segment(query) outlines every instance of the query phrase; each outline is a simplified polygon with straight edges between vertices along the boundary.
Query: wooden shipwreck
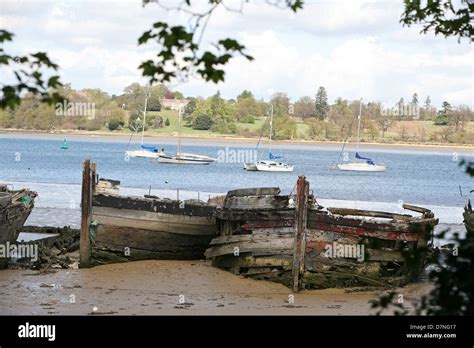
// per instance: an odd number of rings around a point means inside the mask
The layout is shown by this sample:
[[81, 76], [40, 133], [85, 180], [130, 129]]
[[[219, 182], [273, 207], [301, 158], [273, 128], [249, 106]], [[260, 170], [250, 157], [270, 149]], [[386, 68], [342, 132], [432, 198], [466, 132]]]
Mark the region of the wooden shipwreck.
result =
[[[298, 291], [303, 288], [349, 287], [356, 286], [398, 286], [413, 280], [422, 269], [434, 226], [439, 222], [430, 210], [406, 204], [402, 207], [418, 215], [340, 208], [324, 208], [318, 204], [304, 176], [298, 179], [295, 194], [282, 195], [276, 187], [235, 190], [206, 202], [192, 200], [186, 201], [163, 199], [154, 196], [132, 197], [119, 195], [119, 182], [111, 180], [97, 180], [95, 165], [86, 160], [84, 164], [81, 207], [82, 213], [80, 249], [80, 267], [103, 263], [147, 259], [201, 259], [205, 257], [212, 260], [213, 265], [243, 276], [280, 282]], [[408, 262], [404, 256], [406, 250], [417, 250], [420, 257]]]
[[398, 214], [385, 212], [339, 208], [324, 208], [319, 205], [309, 190], [309, 184], [304, 177], [300, 177], [297, 184], [297, 191], [295, 195], [280, 195], [279, 188], [262, 188], [229, 191], [222, 206], [216, 210], [216, 221], [220, 235], [213, 239], [210, 246], [206, 251], [206, 257], [212, 259], [213, 265], [243, 276], [280, 282], [292, 288], [296, 291], [302, 288], [316, 288], [366, 286], [399, 286], [413, 279], [422, 269], [424, 258], [422, 257], [414, 263], [407, 263], [402, 254], [404, 250], [417, 248], [424, 251], [431, 238], [433, 228], [439, 222], [428, 209], [409, 205], [402, 205], [405, 209], [419, 213], [417, 217], [407, 214]]
[[179, 200], [163, 199], [155, 196], [147, 195], [142, 197], [120, 196], [119, 191], [119, 182], [112, 180], [97, 180], [95, 164], [86, 161], [84, 165], [82, 193], [81, 254], [81, 266], [130, 260], [157, 259], [203, 259], [205, 250], [211, 241], [217, 234], [214, 214], [216, 206], [208, 203], [196, 200]]
[[[15, 243], [21, 230], [21, 229], [29, 216], [34, 206], [34, 201], [37, 195], [36, 192], [31, 191], [28, 189], [16, 190], [9, 190], [6, 185], [0, 185], [0, 245], [6, 248], [6, 243]], [[5, 268], [9, 260], [0, 257], [0, 268]]]

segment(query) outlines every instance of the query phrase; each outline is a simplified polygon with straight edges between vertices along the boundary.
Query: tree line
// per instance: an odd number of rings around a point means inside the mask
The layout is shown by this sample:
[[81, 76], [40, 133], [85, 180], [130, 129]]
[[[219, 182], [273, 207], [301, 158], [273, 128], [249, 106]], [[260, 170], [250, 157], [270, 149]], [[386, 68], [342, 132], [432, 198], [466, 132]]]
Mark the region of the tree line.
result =
[[[132, 83], [119, 95], [110, 95], [99, 89], [89, 89], [75, 90], [69, 85], [61, 86], [59, 92], [68, 103], [93, 103], [95, 114], [93, 118], [82, 115], [74, 115], [67, 117], [57, 112], [57, 105], [49, 105], [41, 102], [38, 97], [28, 94], [23, 97], [19, 106], [13, 110], [8, 109], [0, 111], [0, 127], [48, 131], [63, 130], [80, 130], [95, 131], [102, 130], [119, 131], [125, 129], [136, 131], [141, 130], [146, 98], [148, 115], [145, 127], [149, 129], [166, 128], [170, 123], [168, 117], [163, 117], [162, 103], [163, 99], [176, 99], [184, 101], [182, 111], [183, 125], [198, 130], [209, 131], [221, 134], [235, 134], [248, 137], [257, 136], [262, 132], [268, 135], [270, 105], [273, 105], [273, 138], [282, 140], [303, 138], [318, 140], [342, 140], [355, 135], [360, 104], [358, 100], [351, 101], [338, 97], [333, 104], [329, 103], [326, 89], [322, 86], [317, 89], [314, 96], [303, 96], [292, 102], [287, 94], [282, 92], [275, 93], [270, 100], [257, 99], [250, 90], [244, 90], [234, 99], [224, 99], [219, 92], [207, 98], [199, 97], [185, 97], [180, 91], [173, 91], [162, 84], [151, 87], [143, 86], [137, 83]], [[474, 140], [467, 128], [468, 123], [474, 120], [474, 112], [466, 105], [453, 106], [447, 101], [443, 102], [439, 109], [433, 106], [429, 95], [420, 103], [418, 94], [414, 93], [408, 103], [402, 97], [393, 107], [386, 107], [379, 102], [362, 102], [362, 134], [371, 141], [384, 140], [386, 135], [399, 121], [414, 120], [428, 121], [439, 130], [426, 134], [419, 134], [419, 140], [425, 141], [470, 143]], [[398, 130], [398, 140], [409, 141], [409, 131], [402, 128]], [[251, 126], [258, 122], [259, 127]]]

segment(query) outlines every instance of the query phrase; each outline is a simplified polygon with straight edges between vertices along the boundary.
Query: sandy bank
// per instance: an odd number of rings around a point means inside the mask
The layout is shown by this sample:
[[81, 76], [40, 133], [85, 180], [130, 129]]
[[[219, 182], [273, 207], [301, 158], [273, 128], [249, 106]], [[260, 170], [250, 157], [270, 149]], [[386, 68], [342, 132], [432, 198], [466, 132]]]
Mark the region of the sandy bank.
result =
[[[42, 314], [87, 315], [128, 315], [132, 314], [151, 315], [175, 315], [184, 314], [219, 315], [264, 314], [297, 315], [362, 315], [371, 313], [370, 302], [377, 297], [380, 292], [373, 291], [353, 292], [342, 289], [332, 289], [304, 291], [294, 295], [294, 303], [289, 303], [290, 290], [282, 285], [269, 282], [246, 279], [212, 267], [207, 261], [142, 261], [122, 264], [106, 265], [90, 269], [70, 270], [59, 270], [54, 273], [42, 274], [29, 270], [8, 270], [0, 271], [0, 315], [38, 315]], [[400, 290], [407, 302], [417, 299], [429, 288], [428, 284], [413, 284]]]

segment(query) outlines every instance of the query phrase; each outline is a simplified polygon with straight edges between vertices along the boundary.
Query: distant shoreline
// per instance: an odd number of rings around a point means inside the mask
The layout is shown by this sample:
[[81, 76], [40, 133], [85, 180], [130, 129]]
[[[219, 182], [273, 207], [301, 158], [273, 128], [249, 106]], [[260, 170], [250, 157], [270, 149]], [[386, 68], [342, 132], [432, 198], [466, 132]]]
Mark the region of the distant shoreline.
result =
[[[45, 131], [31, 131], [12, 129], [0, 129], [0, 138], [5, 137], [19, 138], [58, 139], [64, 139], [89, 141], [93, 140], [119, 142], [121, 141], [128, 142], [130, 138], [131, 134], [104, 132], [82, 131], [78, 132], [68, 131], [55, 132], [53, 133]], [[474, 156], [474, 145], [452, 144], [441, 144], [431, 143], [427, 144], [413, 143], [391, 143], [369, 142], [362, 142], [360, 147], [379, 149], [398, 149], [411, 150], [440, 151], [444, 152], [464, 150], [465, 151], [472, 151]], [[183, 135], [180, 137], [191, 144], [202, 145], [215, 145], [228, 144], [250, 145], [255, 144], [258, 139], [257, 137], [250, 138], [235, 136], [228, 136], [219, 134], [215, 136], [189, 135]], [[344, 145], [342, 141], [293, 140], [292, 140], [279, 140], [272, 142], [277, 146], [301, 146], [333, 148], [337, 149]], [[174, 144], [178, 136], [174, 134], [156, 134], [150, 135], [145, 134], [145, 138], [148, 143], [153, 142], [158, 142], [166, 144]], [[132, 137], [132, 143], [137, 143], [140, 138], [137, 134]], [[215, 141], [211, 144], [210, 141]]]

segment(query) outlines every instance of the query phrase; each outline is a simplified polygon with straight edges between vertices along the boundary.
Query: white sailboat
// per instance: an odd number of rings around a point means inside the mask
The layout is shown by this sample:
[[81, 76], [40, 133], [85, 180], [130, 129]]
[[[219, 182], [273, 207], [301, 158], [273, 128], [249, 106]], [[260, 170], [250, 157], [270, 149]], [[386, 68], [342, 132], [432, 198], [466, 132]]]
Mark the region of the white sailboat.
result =
[[271, 106], [270, 127], [269, 142], [270, 146], [269, 153], [269, 160], [261, 160], [253, 162], [248, 163], [244, 163], [244, 169], [247, 171], [256, 171], [279, 172], [291, 172], [294, 170], [294, 166], [283, 162], [274, 161], [275, 158], [272, 153], [272, 134], [273, 112], [273, 103]]
[[[377, 164], [371, 159], [366, 157], [360, 156], [358, 150], [359, 150], [360, 134], [361, 121], [362, 103], [362, 98], [360, 101], [360, 105], [358, 119], [357, 141], [356, 146], [355, 161], [348, 163], [341, 163], [337, 164], [338, 169], [344, 171], [355, 171], [374, 172], [378, 172], [385, 171], [386, 167], [382, 164]], [[362, 161], [356, 161], [358, 160], [364, 160]]]
[[144, 116], [142, 128], [141, 148], [137, 150], [126, 150], [126, 156], [130, 158], [130, 157], [143, 158], [149, 158], [156, 159], [165, 154], [163, 151], [159, 151], [155, 146], [149, 146], [144, 144], [144, 135], [146, 123], [147, 105], [148, 97], [148, 93], [147, 91], [145, 102], [144, 112]]
[[179, 124], [177, 150], [175, 155], [169, 155], [162, 152], [159, 157], [158, 162], [168, 164], [186, 164], [203, 165], [207, 165], [217, 160], [208, 156], [186, 153], [181, 152], [181, 127], [182, 109], [180, 106], [178, 113], [178, 126]]

